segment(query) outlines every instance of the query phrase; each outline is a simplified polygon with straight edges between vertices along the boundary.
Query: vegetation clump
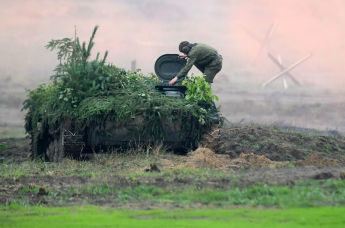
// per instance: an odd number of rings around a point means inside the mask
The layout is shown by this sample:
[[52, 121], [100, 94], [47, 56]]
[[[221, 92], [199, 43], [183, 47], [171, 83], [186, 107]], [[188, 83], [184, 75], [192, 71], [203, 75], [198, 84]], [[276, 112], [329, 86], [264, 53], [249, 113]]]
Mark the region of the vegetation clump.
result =
[[5, 145], [0, 143], [0, 151], [6, 150], [8, 147]]
[[[143, 135], [148, 135], [155, 140], [164, 140], [162, 120], [181, 121], [183, 126], [188, 126], [195, 130], [210, 125], [207, 116], [215, 110], [208, 110], [197, 104], [204, 98], [195, 99], [179, 99], [168, 97], [153, 88], [160, 82], [154, 74], [145, 77], [139, 70], [133, 72], [127, 71], [106, 62], [108, 52], [101, 58], [98, 52], [96, 58], [90, 61], [91, 51], [94, 45], [94, 38], [98, 27], [95, 27], [88, 43], [81, 44], [77, 35], [74, 39], [68, 38], [50, 41], [46, 47], [51, 50], [56, 50], [59, 62], [49, 84], [42, 84], [37, 88], [30, 91], [22, 109], [27, 111], [25, 118], [25, 126], [26, 132], [32, 135], [37, 132], [42, 139], [47, 134], [58, 130], [61, 123], [67, 119], [72, 119], [82, 129], [102, 124], [107, 120], [115, 121], [123, 125], [139, 116], [144, 118], [142, 126], [138, 130]], [[200, 135], [196, 130], [193, 139], [193, 144], [197, 141]], [[181, 132], [180, 137], [185, 137], [186, 132]], [[207, 97], [206, 102], [213, 102]], [[212, 95], [208, 91], [206, 94]]]

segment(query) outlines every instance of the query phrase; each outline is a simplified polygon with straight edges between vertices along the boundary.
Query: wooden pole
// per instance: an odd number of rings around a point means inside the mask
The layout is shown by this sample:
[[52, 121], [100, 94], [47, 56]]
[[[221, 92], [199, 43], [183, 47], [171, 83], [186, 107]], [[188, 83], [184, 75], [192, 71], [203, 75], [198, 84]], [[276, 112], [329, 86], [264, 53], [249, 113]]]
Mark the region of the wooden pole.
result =
[[[282, 70], [283, 70], [287, 69], [281, 64], [281, 61], [280, 61], [273, 56], [270, 52], [268, 52], [268, 56], [272, 61], [274, 63]], [[290, 72], [286, 72], [286, 74], [295, 84], [300, 85], [301, 85]]]
[[274, 22], [269, 28], [266, 33], [264, 38], [262, 42], [258, 41], [260, 43], [261, 43], [259, 50], [254, 60], [254, 63], [256, 63], [261, 54], [264, 49], [267, 49], [268, 51], [268, 44], [270, 39], [273, 34], [274, 30], [276, 26], [276, 25]]
[[286, 69], [282, 71], [278, 74], [273, 77], [261, 85], [264, 87], [266, 87], [266, 86], [274, 81], [288, 72], [292, 70], [302, 63], [308, 59], [312, 56], [311, 52], [310, 54], [296, 62], [296, 63], [292, 65]]
[[288, 89], [288, 85], [285, 75], [283, 78], [283, 85], [285, 90]]

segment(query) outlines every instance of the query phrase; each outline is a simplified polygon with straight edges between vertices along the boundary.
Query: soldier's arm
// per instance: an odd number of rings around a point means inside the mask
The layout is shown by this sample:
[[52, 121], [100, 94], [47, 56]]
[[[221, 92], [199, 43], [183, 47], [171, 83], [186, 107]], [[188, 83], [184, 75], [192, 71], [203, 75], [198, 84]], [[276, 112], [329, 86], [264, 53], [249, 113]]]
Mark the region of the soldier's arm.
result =
[[184, 66], [176, 76], [178, 79], [187, 75], [187, 74], [194, 64], [196, 60], [196, 56], [191, 56], [187, 61], [186, 65]]

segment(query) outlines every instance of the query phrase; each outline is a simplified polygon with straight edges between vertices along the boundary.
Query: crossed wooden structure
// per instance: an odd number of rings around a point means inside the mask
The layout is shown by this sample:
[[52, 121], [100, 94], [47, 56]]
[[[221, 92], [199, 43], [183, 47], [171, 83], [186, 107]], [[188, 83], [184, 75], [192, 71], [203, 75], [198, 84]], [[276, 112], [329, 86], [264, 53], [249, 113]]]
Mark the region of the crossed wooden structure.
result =
[[302, 63], [308, 59], [313, 55], [311, 54], [310, 54], [301, 59], [287, 68], [281, 63], [280, 59], [276, 59], [270, 52], [268, 52], [268, 56], [281, 70], [281, 72], [271, 78], [262, 84], [263, 87], [265, 87], [274, 81], [281, 77], [283, 77], [283, 84], [285, 89], [289, 88], [288, 87], [286, 79], [286, 77], [289, 77], [295, 84], [300, 85], [302, 85], [296, 79], [290, 72], [292, 70]]
[[272, 36], [274, 31], [277, 26], [276, 24], [272, 24], [266, 33], [266, 34], [263, 40], [261, 41], [250, 34], [253, 38], [257, 40], [261, 45], [257, 55], [255, 59], [258, 59], [264, 49], [266, 49], [268, 58], [276, 65], [277, 65], [281, 72], [271, 78], [263, 83], [261, 87], [265, 87], [273, 82], [278, 79], [281, 78], [283, 79], [283, 83], [284, 89], [288, 88], [287, 78], [289, 78], [295, 84], [300, 86], [301, 84], [291, 73], [291, 71], [311, 57], [312, 55], [311, 53], [296, 62], [290, 66], [289, 67], [285, 67], [282, 62], [280, 55], [279, 54], [276, 58], [268, 49], [268, 47], [269, 41]]

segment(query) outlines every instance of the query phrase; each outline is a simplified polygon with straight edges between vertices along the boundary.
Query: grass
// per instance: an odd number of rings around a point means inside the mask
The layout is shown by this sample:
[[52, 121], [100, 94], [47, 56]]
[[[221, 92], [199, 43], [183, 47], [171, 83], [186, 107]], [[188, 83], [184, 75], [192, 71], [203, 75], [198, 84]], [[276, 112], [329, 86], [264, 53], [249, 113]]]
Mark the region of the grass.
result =
[[24, 195], [28, 193], [32, 193], [37, 194], [39, 191], [39, 187], [35, 186], [27, 186], [29, 187], [25, 187], [19, 188], [19, 190], [18, 191], [20, 195]]
[[8, 147], [8, 146], [0, 143], [0, 152], [7, 149]]
[[4, 128], [6, 129], [0, 129], [0, 139], [7, 138], [22, 138], [26, 136], [24, 128], [22, 129], [8, 129]]
[[[345, 180], [311, 181], [297, 182], [290, 185], [273, 186], [257, 183], [246, 184], [241, 181], [241, 172], [215, 170], [209, 169], [195, 169], [187, 168], [162, 170], [161, 172], [147, 172], [139, 171], [134, 158], [116, 155], [98, 159], [89, 162], [83, 161], [66, 160], [60, 163], [48, 163], [37, 161], [18, 163], [6, 163], [0, 164], [0, 180], [17, 180], [21, 178], [30, 177], [32, 183], [38, 183], [34, 185], [30, 184], [18, 185], [18, 190], [12, 190], [14, 195], [5, 201], [9, 204], [13, 202], [23, 205], [32, 204], [39, 204], [31, 198], [32, 194], [37, 194], [41, 187], [46, 190], [48, 194], [41, 197], [49, 202], [58, 202], [61, 206], [69, 198], [76, 198], [76, 202], [93, 203], [95, 199], [105, 197], [111, 203], [138, 203], [147, 202], [156, 204], [165, 203], [176, 203], [189, 206], [197, 203], [207, 206], [217, 206], [226, 207], [234, 205], [249, 206], [288, 207], [340, 206], [345, 205]], [[62, 177], [83, 178], [84, 183], [80, 184], [71, 182], [62, 189], [52, 187], [46, 188], [50, 185], [47, 176], [53, 178]], [[45, 175], [45, 180], [41, 186], [38, 180]]]
[[[176, 186], [173, 184], [163, 187], [145, 184], [139, 184], [138, 180], [134, 180], [126, 186], [119, 186], [118, 183], [110, 183], [106, 182], [86, 185], [76, 186], [61, 190], [53, 189], [45, 189], [49, 193], [47, 197], [41, 198], [49, 202], [59, 202], [62, 206], [66, 200], [75, 199], [78, 205], [82, 202], [90, 203], [97, 202], [97, 199], [106, 199], [106, 202], [113, 205], [130, 203], [133, 204], [153, 204], [157, 205], [170, 204], [178, 204], [185, 207], [189, 207], [196, 204], [208, 207], [220, 207], [239, 206], [288, 208], [311, 207], [334, 206], [345, 206], [345, 181], [339, 180], [330, 180], [322, 182], [318, 181], [299, 182], [294, 186], [277, 186], [257, 185], [245, 187], [235, 187], [229, 186], [225, 189], [211, 188], [203, 188], [193, 183], [186, 186]], [[33, 194], [37, 194], [39, 188], [37, 185], [19, 188], [19, 197], [7, 202], [8, 206], [14, 202], [21, 205], [27, 205], [28, 199], [29, 201]], [[41, 204], [38, 201], [37, 205]]]
[[[17, 179], [23, 176], [33, 175], [38, 176], [54, 175], [55, 176], [76, 176], [96, 178], [100, 177], [100, 176], [113, 174], [115, 171], [129, 169], [137, 167], [133, 165], [138, 158], [118, 156], [109, 156], [108, 159], [96, 160], [92, 162], [84, 161], [69, 160], [67, 159], [62, 162], [58, 163], [54, 163], [37, 161], [27, 161], [20, 163], [6, 163], [0, 164], [0, 178], [10, 178]], [[146, 165], [143, 161], [141, 165]]]
[[230, 171], [226, 173], [218, 170], [204, 169], [181, 168], [177, 169], [166, 169], [159, 173], [155, 172], [143, 172], [141, 171], [155, 160], [154, 156], [136, 155], [127, 156], [113, 154], [115, 155], [105, 155], [101, 158], [90, 161], [79, 161], [67, 159], [59, 163], [54, 163], [38, 161], [27, 161], [20, 163], [0, 163], [0, 179], [4, 178], [17, 179], [24, 176], [45, 176], [49, 175], [58, 176], [75, 176], [95, 178], [100, 178], [111, 175], [119, 174], [128, 178], [137, 177], [148, 177], [152, 178], [157, 177], [162, 177], [166, 180], [170, 181], [176, 178], [186, 178], [206, 180], [208, 178], [225, 178], [232, 175]]
[[302, 227], [343, 227], [345, 222], [345, 208], [339, 207], [306, 208], [290, 209], [267, 209], [261, 208], [255, 209], [245, 208], [202, 210], [178, 209], [172, 210], [147, 210], [143, 211], [127, 210], [117, 210], [112, 208], [87, 206], [75, 207], [25, 207], [12, 205], [4, 207], [0, 210], [0, 221], [1, 227], [23, 227], [27, 228], [34, 227], [78, 227], [134, 227], [143, 228], [148, 227], [152, 228], [157, 227], [212, 227], [216, 228], [225, 227], [263, 227], [267, 228], [272, 227], [291, 227], [295, 228]]
[[[66, 205], [95, 204], [118, 205], [135, 204], [140, 205], [146, 203], [157, 205], [176, 204], [185, 207], [193, 207], [193, 205], [201, 205], [205, 207], [227, 207], [238, 206], [292, 208], [304, 207], [345, 206], [345, 180], [320, 180], [297, 182], [279, 185], [266, 185], [262, 183], [248, 182], [242, 171], [186, 168], [163, 169], [159, 172], [144, 172], [143, 168], [155, 159], [154, 155], [141, 155], [135, 154], [128, 156], [121, 154], [105, 154], [88, 161], [79, 161], [67, 159], [59, 163], [52, 163], [37, 161], [28, 161], [20, 163], [0, 163], [0, 182], [6, 183], [2, 186], [6, 194], [1, 194], [3, 205], [39, 205], [45, 203], [49, 205]], [[64, 182], [60, 187], [53, 183]]]
[[281, 207], [311, 207], [323, 205], [345, 205], [345, 181], [328, 181], [326, 186], [313, 181], [312, 184], [302, 183], [294, 187], [284, 186], [253, 186], [242, 188], [236, 187], [224, 190], [220, 189], [201, 189], [197, 186], [187, 187], [177, 187], [161, 188], [154, 186], [149, 186], [141, 185], [134, 187], [129, 187], [122, 189], [116, 191], [118, 201], [129, 202], [175, 202], [183, 204], [191, 204], [200, 203], [204, 205], [226, 206], [237, 205], [250, 206]]

